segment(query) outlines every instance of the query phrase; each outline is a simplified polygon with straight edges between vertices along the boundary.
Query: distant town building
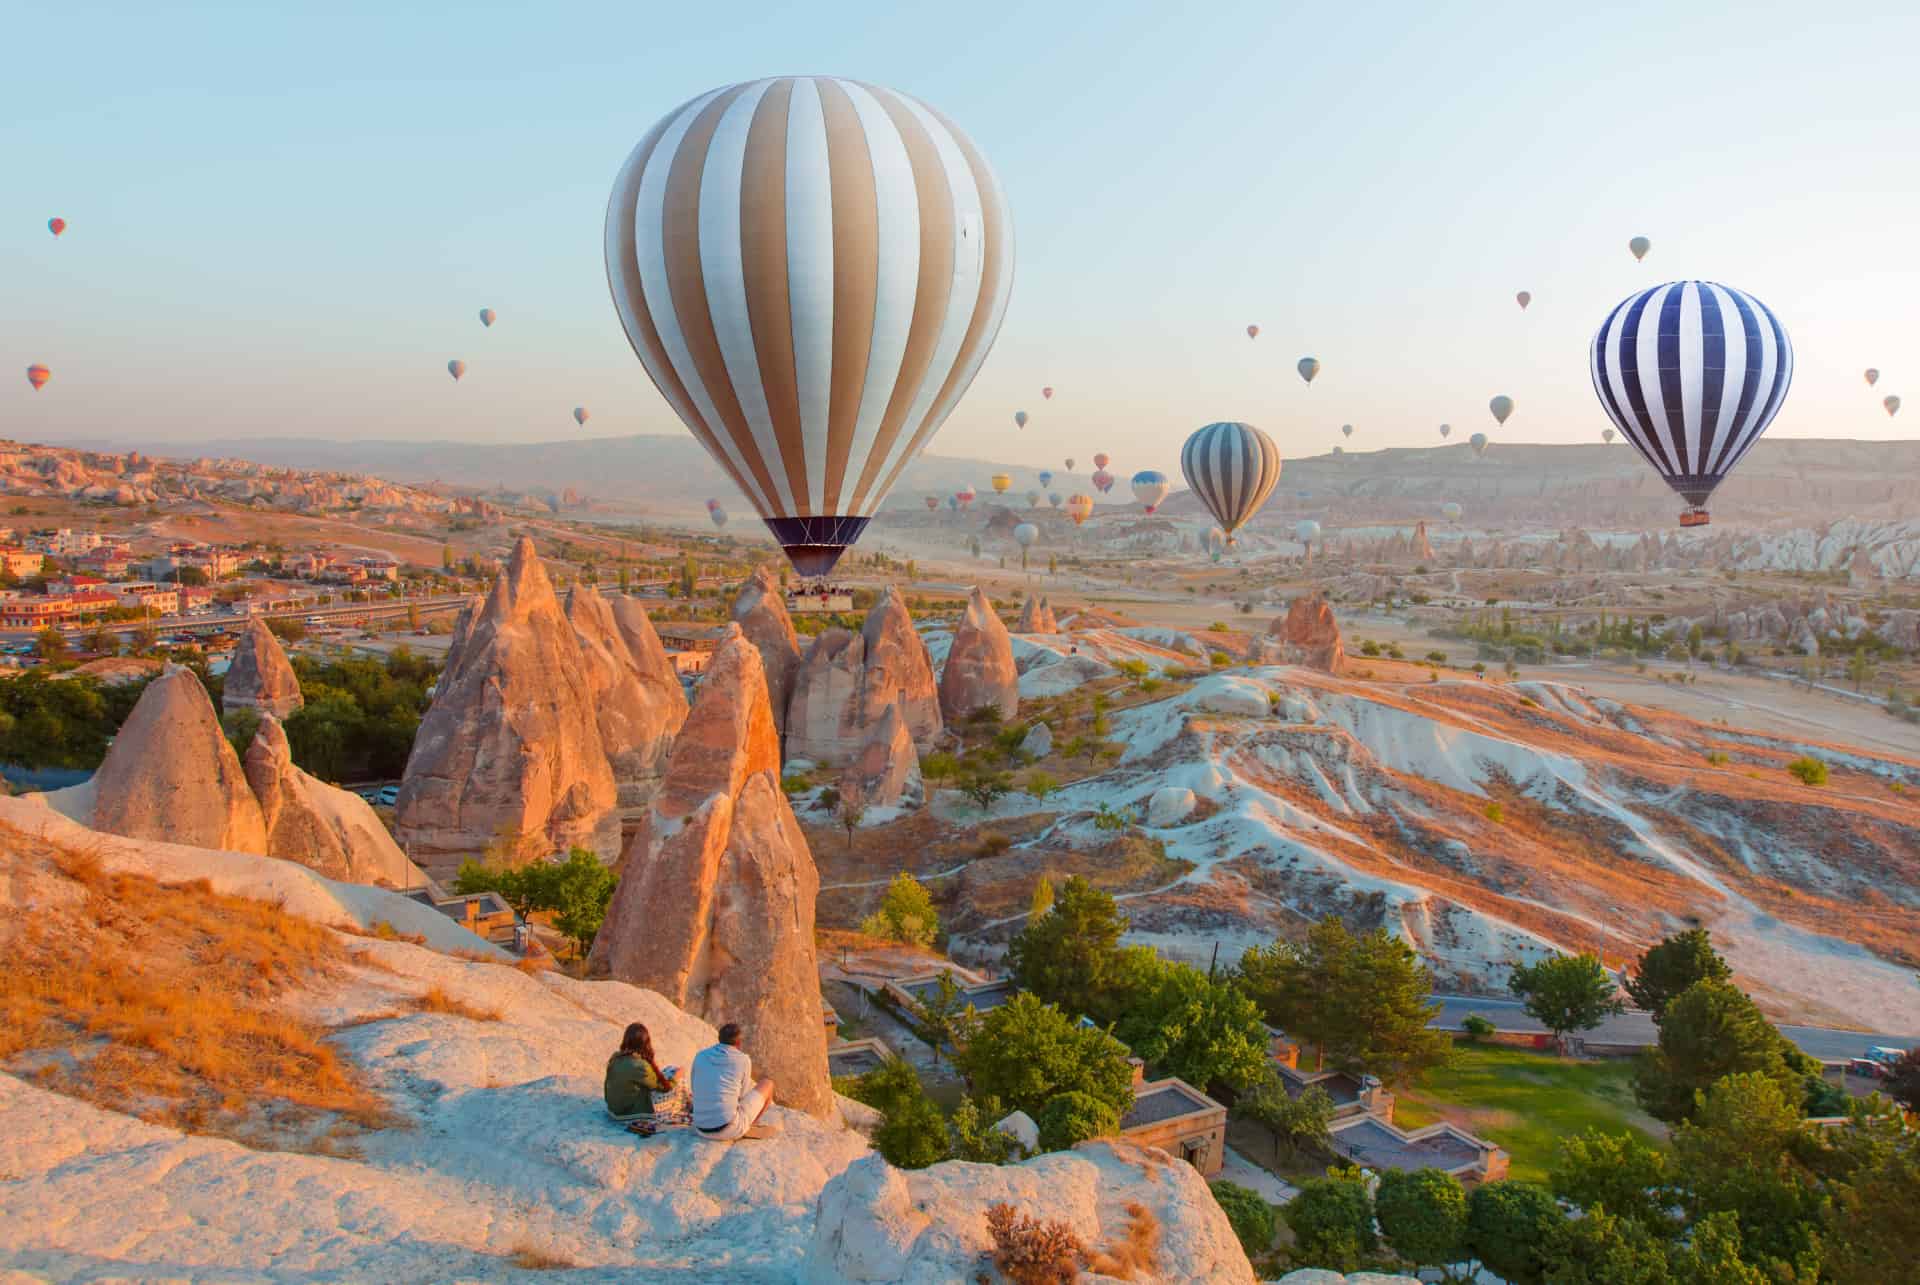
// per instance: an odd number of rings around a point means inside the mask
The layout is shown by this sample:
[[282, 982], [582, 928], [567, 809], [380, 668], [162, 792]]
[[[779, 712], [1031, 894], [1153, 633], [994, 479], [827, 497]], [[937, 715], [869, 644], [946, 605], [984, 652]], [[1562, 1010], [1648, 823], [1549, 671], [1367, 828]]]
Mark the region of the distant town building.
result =
[[156, 615], [171, 615], [179, 611], [180, 599], [179, 586], [140, 581], [116, 585], [120, 605]]
[[45, 564], [45, 554], [40, 551], [17, 547], [0, 547], [0, 568], [14, 576], [23, 578], [38, 575]]
[[57, 596], [66, 596], [99, 589], [106, 584], [105, 580], [99, 577], [75, 572], [49, 582], [47, 588], [49, 594]]

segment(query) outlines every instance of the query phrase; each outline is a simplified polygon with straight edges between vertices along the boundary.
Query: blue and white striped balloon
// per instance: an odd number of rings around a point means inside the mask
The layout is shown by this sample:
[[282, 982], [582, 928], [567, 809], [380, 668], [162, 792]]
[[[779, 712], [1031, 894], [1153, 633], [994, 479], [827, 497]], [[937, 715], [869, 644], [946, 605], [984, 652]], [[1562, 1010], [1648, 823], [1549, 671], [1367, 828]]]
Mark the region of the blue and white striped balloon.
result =
[[1266, 501], [1280, 478], [1283, 463], [1276, 446], [1264, 432], [1249, 424], [1238, 422], [1217, 422], [1193, 432], [1183, 447], [1180, 466], [1189, 486], [1215, 518], [1229, 543], [1238, 529], [1254, 515]]
[[1704, 525], [1706, 500], [1769, 426], [1787, 395], [1793, 371], [1793, 351], [1784, 327], [1762, 303], [1741, 291], [1717, 283], [1688, 280], [1668, 283], [1635, 293], [1613, 309], [1592, 340], [1589, 365], [1596, 392], [1609, 417], [1646, 460], [1690, 506], [1682, 525]]

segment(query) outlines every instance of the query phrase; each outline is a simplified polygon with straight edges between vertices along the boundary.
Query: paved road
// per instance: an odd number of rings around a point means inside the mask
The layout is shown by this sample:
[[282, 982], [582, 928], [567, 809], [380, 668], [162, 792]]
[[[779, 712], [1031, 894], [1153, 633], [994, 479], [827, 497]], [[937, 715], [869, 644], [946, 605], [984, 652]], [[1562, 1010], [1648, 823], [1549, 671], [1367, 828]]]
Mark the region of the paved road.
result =
[[[1828, 1028], [1780, 1026], [1781, 1032], [1808, 1054], [1823, 1061], [1840, 1061], [1864, 1055], [1870, 1045], [1904, 1048], [1920, 1045], [1920, 1035], [1874, 1034]], [[1545, 1033], [1545, 1026], [1526, 1014], [1520, 1000], [1448, 996], [1436, 996], [1444, 1006], [1432, 1025], [1440, 1028], [1457, 1030], [1468, 1013], [1479, 1013], [1489, 1018], [1501, 1031]], [[1652, 1044], [1657, 1039], [1650, 1014], [1630, 1008], [1624, 1015], [1608, 1019], [1585, 1036], [1597, 1043]]]

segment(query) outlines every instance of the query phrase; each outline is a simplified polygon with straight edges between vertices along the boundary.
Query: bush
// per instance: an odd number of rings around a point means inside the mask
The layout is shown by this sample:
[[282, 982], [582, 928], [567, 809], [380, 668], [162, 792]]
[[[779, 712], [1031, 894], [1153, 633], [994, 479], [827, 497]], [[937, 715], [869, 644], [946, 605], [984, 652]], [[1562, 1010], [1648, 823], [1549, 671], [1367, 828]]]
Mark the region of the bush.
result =
[[939, 918], [927, 890], [910, 874], [902, 872], [894, 877], [877, 911], [862, 922], [861, 931], [867, 935], [923, 947], [931, 946], [939, 932]]
[[1314, 1179], [1303, 1184], [1296, 1199], [1284, 1208], [1284, 1216], [1296, 1239], [1295, 1258], [1303, 1265], [1345, 1272], [1357, 1270], [1361, 1257], [1376, 1248], [1373, 1212], [1367, 1189], [1357, 1175]]
[[1459, 1181], [1441, 1170], [1426, 1168], [1413, 1171], [1389, 1170], [1382, 1174], [1375, 1198], [1375, 1208], [1381, 1232], [1396, 1253], [1418, 1266], [1440, 1266], [1464, 1258], [1468, 1199]]
[[1564, 1216], [1549, 1190], [1537, 1184], [1502, 1179], [1476, 1188], [1468, 1198], [1467, 1237], [1469, 1250], [1489, 1269], [1513, 1282], [1538, 1281], [1544, 1266], [1543, 1254]]
[[1210, 664], [1214, 667], [1226, 667], [1232, 663], [1232, 659], [1226, 651], [1211, 651], [1209, 658]]
[[1809, 756], [1801, 756], [1787, 765], [1787, 770], [1804, 784], [1816, 787], [1825, 785], [1829, 778], [1829, 769], [1823, 761]]
[[1498, 802], [1490, 802], [1484, 807], [1483, 812], [1487, 820], [1495, 824], [1504, 824], [1504, 807]]
[[1462, 1023], [1463, 1031], [1470, 1040], [1477, 1041], [1489, 1038], [1496, 1033], [1497, 1028], [1495, 1023], [1481, 1014], [1475, 1013], [1467, 1016]]
[[1068, 1091], [1051, 1098], [1042, 1108], [1036, 1121], [1042, 1151], [1056, 1151], [1069, 1149], [1080, 1142], [1117, 1133], [1119, 1116], [1109, 1104], [1082, 1092]]
[[1254, 1191], [1226, 1180], [1215, 1180], [1209, 1187], [1250, 1259], [1265, 1255], [1271, 1249], [1276, 1230], [1275, 1208]]
[[1015, 1285], [1069, 1285], [1078, 1278], [1087, 1252], [1068, 1224], [1058, 1221], [1043, 1222], [1020, 1213], [1008, 1204], [998, 1203], [987, 1208], [986, 1221], [994, 1246], [993, 1265]]

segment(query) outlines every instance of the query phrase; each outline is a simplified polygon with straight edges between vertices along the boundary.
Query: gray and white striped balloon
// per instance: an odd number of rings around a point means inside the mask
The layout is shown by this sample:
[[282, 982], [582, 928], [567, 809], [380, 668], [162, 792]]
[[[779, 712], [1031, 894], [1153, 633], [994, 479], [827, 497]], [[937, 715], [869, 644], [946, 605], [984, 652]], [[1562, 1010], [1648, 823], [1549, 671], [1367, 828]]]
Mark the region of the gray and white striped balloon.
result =
[[1590, 348], [1590, 368], [1595, 390], [1607, 414], [1639, 452], [1689, 504], [1698, 509], [1764, 432], [1786, 398], [1793, 370], [1793, 352], [1785, 330], [1765, 306], [1745, 292], [1712, 282], [1675, 281], [1635, 293], [1615, 307], [1597, 331]]
[[1189, 438], [1182, 449], [1181, 468], [1191, 490], [1199, 497], [1231, 541], [1236, 531], [1258, 511], [1279, 481], [1283, 462], [1275, 444], [1264, 432], [1249, 424], [1238, 422], [1217, 422], [1198, 429]]
[[835, 77], [787, 77], [731, 85], [692, 99], [659, 121], [632, 151], [612, 189], [605, 227], [606, 266], [613, 299], [633, 348], [666, 400], [752, 503], [805, 574], [828, 570], [957, 404], [988, 354], [1008, 304], [1014, 259], [1011, 219], [1000, 185], [981, 153], [950, 121], [925, 104], [889, 89]]

